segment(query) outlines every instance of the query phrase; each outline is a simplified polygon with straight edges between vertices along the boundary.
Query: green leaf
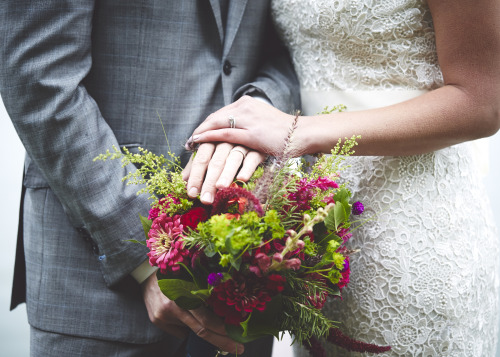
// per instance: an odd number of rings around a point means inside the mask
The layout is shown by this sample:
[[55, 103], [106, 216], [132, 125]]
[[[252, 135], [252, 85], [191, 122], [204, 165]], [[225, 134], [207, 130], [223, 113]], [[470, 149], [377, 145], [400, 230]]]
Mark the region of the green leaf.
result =
[[225, 325], [225, 328], [227, 333], [230, 338], [237, 342], [242, 343], [247, 343], [255, 340], [262, 337], [267, 336], [264, 334], [256, 336], [243, 336], [244, 331], [242, 327], [239, 325]]
[[149, 238], [148, 233], [151, 228], [152, 224], [152, 220], [149, 220], [148, 218], [141, 215], [138, 216], [140, 216], [140, 220], [142, 224], [145, 235], [147, 241]]
[[242, 335], [243, 337], [247, 337], [248, 335], [248, 323], [251, 317], [252, 317], [252, 313], [250, 313], [250, 314], [246, 320], [240, 323], [241, 328], [242, 326], [243, 331]]
[[145, 246], [147, 246], [147, 241], [140, 241], [132, 239], [130, 240], [125, 240], [128, 242], [136, 243], [141, 244]]
[[201, 305], [203, 300], [191, 292], [199, 290], [193, 282], [191, 282], [179, 279], [165, 279], [157, 281], [162, 293], [171, 300], [175, 301], [180, 307], [188, 310], [196, 308]]
[[333, 209], [334, 214], [335, 230], [337, 230], [340, 225], [344, 222], [345, 222], [348, 216], [348, 215], [345, 210], [345, 207], [343, 203], [339, 201], [337, 201]]
[[203, 302], [200, 298], [195, 298], [179, 297], [175, 302], [178, 306], [186, 310], [192, 310], [198, 308], [202, 306]]
[[273, 298], [270, 302], [266, 304], [266, 308], [263, 312], [257, 311], [252, 312], [251, 317], [242, 323], [247, 325], [245, 329], [242, 326], [226, 325], [226, 331], [229, 337], [238, 342], [242, 343], [246, 343], [265, 336], [272, 335], [278, 338], [279, 337], [280, 317], [283, 311], [283, 306], [281, 297], [278, 295]]
[[203, 300], [206, 300], [210, 295], [210, 289], [201, 289], [199, 290], [191, 291], [192, 294], [196, 296], [200, 296]]
[[349, 191], [349, 190], [344, 187], [342, 187], [338, 189], [334, 196], [334, 201], [337, 202], [349, 202], [350, 197], [351, 195]]
[[[331, 231], [335, 231], [336, 229], [335, 222], [335, 218], [334, 209], [331, 209], [328, 213], [328, 214], [323, 223], [327, 229]], [[315, 230], [317, 226], [321, 227], [321, 225], [320, 224], [316, 224], [313, 229], [313, 231], [316, 237], [316, 233]]]
[[209, 258], [213, 257], [217, 253], [215, 249], [215, 245], [212, 243], [207, 244], [207, 245], [204, 250], [204, 254]]
[[241, 257], [237, 259], [231, 259], [231, 264], [235, 269], [239, 271], [240, 270], [241, 262], [242, 264], [242, 259]]

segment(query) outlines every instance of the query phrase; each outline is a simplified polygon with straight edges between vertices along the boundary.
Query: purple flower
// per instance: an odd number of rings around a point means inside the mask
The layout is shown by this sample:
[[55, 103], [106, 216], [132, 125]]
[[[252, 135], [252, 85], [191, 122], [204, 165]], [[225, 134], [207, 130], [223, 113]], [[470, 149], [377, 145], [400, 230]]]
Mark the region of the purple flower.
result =
[[209, 285], [215, 286], [219, 284], [223, 277], [223, 274], [221, 273], [210, 273], [207, 278], [207, 281]]
[[352, 214], [355, 215], [359, 215], [363, 213], [364, 209], [364, 208], [363, 204], [359, 201], [358, 201], [354, 203], [352, 207]]

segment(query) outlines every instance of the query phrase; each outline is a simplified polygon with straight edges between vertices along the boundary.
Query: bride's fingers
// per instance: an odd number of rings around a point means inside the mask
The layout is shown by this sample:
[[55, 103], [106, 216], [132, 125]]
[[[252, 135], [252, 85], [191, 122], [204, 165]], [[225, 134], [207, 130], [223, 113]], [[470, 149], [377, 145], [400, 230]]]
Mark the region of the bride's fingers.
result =
[[253, 144], [251, 138], [247, 130], [225, 128], [223, 129], [211, 130], [203, 132], [202, 134], [198, 134], [194, 135], [190, 138], [186, 144], [188, 148], [191, 144], [191, 139], [194, 143], [219, 142], [227, 142], [235, 144], [239, 144], [245, 146], [255, 149], [255, 141]]
[[255, 171], [257, 167], [260, 163], [264, 162], [267, 156], [266, 154], [253, 150], [248, 153], [238, 174], [236, 177], [237, 180], [240, 180], [245, 182], [249, 180]]

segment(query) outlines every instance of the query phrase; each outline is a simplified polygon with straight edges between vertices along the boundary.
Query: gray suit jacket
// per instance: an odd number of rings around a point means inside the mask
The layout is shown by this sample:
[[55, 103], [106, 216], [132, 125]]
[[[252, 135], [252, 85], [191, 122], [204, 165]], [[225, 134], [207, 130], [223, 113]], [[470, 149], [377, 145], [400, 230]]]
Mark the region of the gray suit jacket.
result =
[[136, 195], [137, 188], [124, 185], [120, 180], [131, 168], [122, 168], [119, 162], [92, 162], [94, 157], [115, 145], [133, 148], [141, 146], [159, 154], [168, 151], [159, 118], [164, 122], [171, 149], [182, 155], [182, 145], [196, 126], [208, 115], [248, 91], [256, 90], [266, 95], [275, 106], [288, 112], [298, 107], [297, 83], [286, 53], [277, 41], [269, 16], [269, 1], [230, 0], [226, 26], [222, 23], [218, 0], [99, 0], [5, 0], [0, 3], [0, 91], [8, 112], [28, 154], [25, 164], [24, 236], [27, 276], [27, 301], [29, 322], [34, 326], [46, 330], [80, 336], [141, 343], [158, 340], [164, 335], [148, 321], [137, 284], [130, 281], [129, 273], [145, 260], [145, 248], [125, 241], [144, 237], [137, 215], [146, 213], [150, 206], [146, 197]]

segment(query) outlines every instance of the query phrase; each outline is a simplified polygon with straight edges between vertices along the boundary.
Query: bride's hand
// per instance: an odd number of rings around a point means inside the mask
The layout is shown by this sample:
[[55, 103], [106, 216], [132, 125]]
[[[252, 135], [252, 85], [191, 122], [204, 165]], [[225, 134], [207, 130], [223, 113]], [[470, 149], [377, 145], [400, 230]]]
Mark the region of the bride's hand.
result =
[[[225, 142], [242, 145], [267, 154], [274, 155], [281, 153], [283, 149], [285, 141], [294, 122], [294, 116], [284, 113], [270, 105], [248, 96], [244, 96], [237, 101], [223, 108], [212, 114], [194, 131], [192, 136], [186, 144], [186, 149], [196, 143], [217, 142]], [[294, 153], [298, 156], [305, 151], [303, 139], [294, 141], [293, 146]]]

